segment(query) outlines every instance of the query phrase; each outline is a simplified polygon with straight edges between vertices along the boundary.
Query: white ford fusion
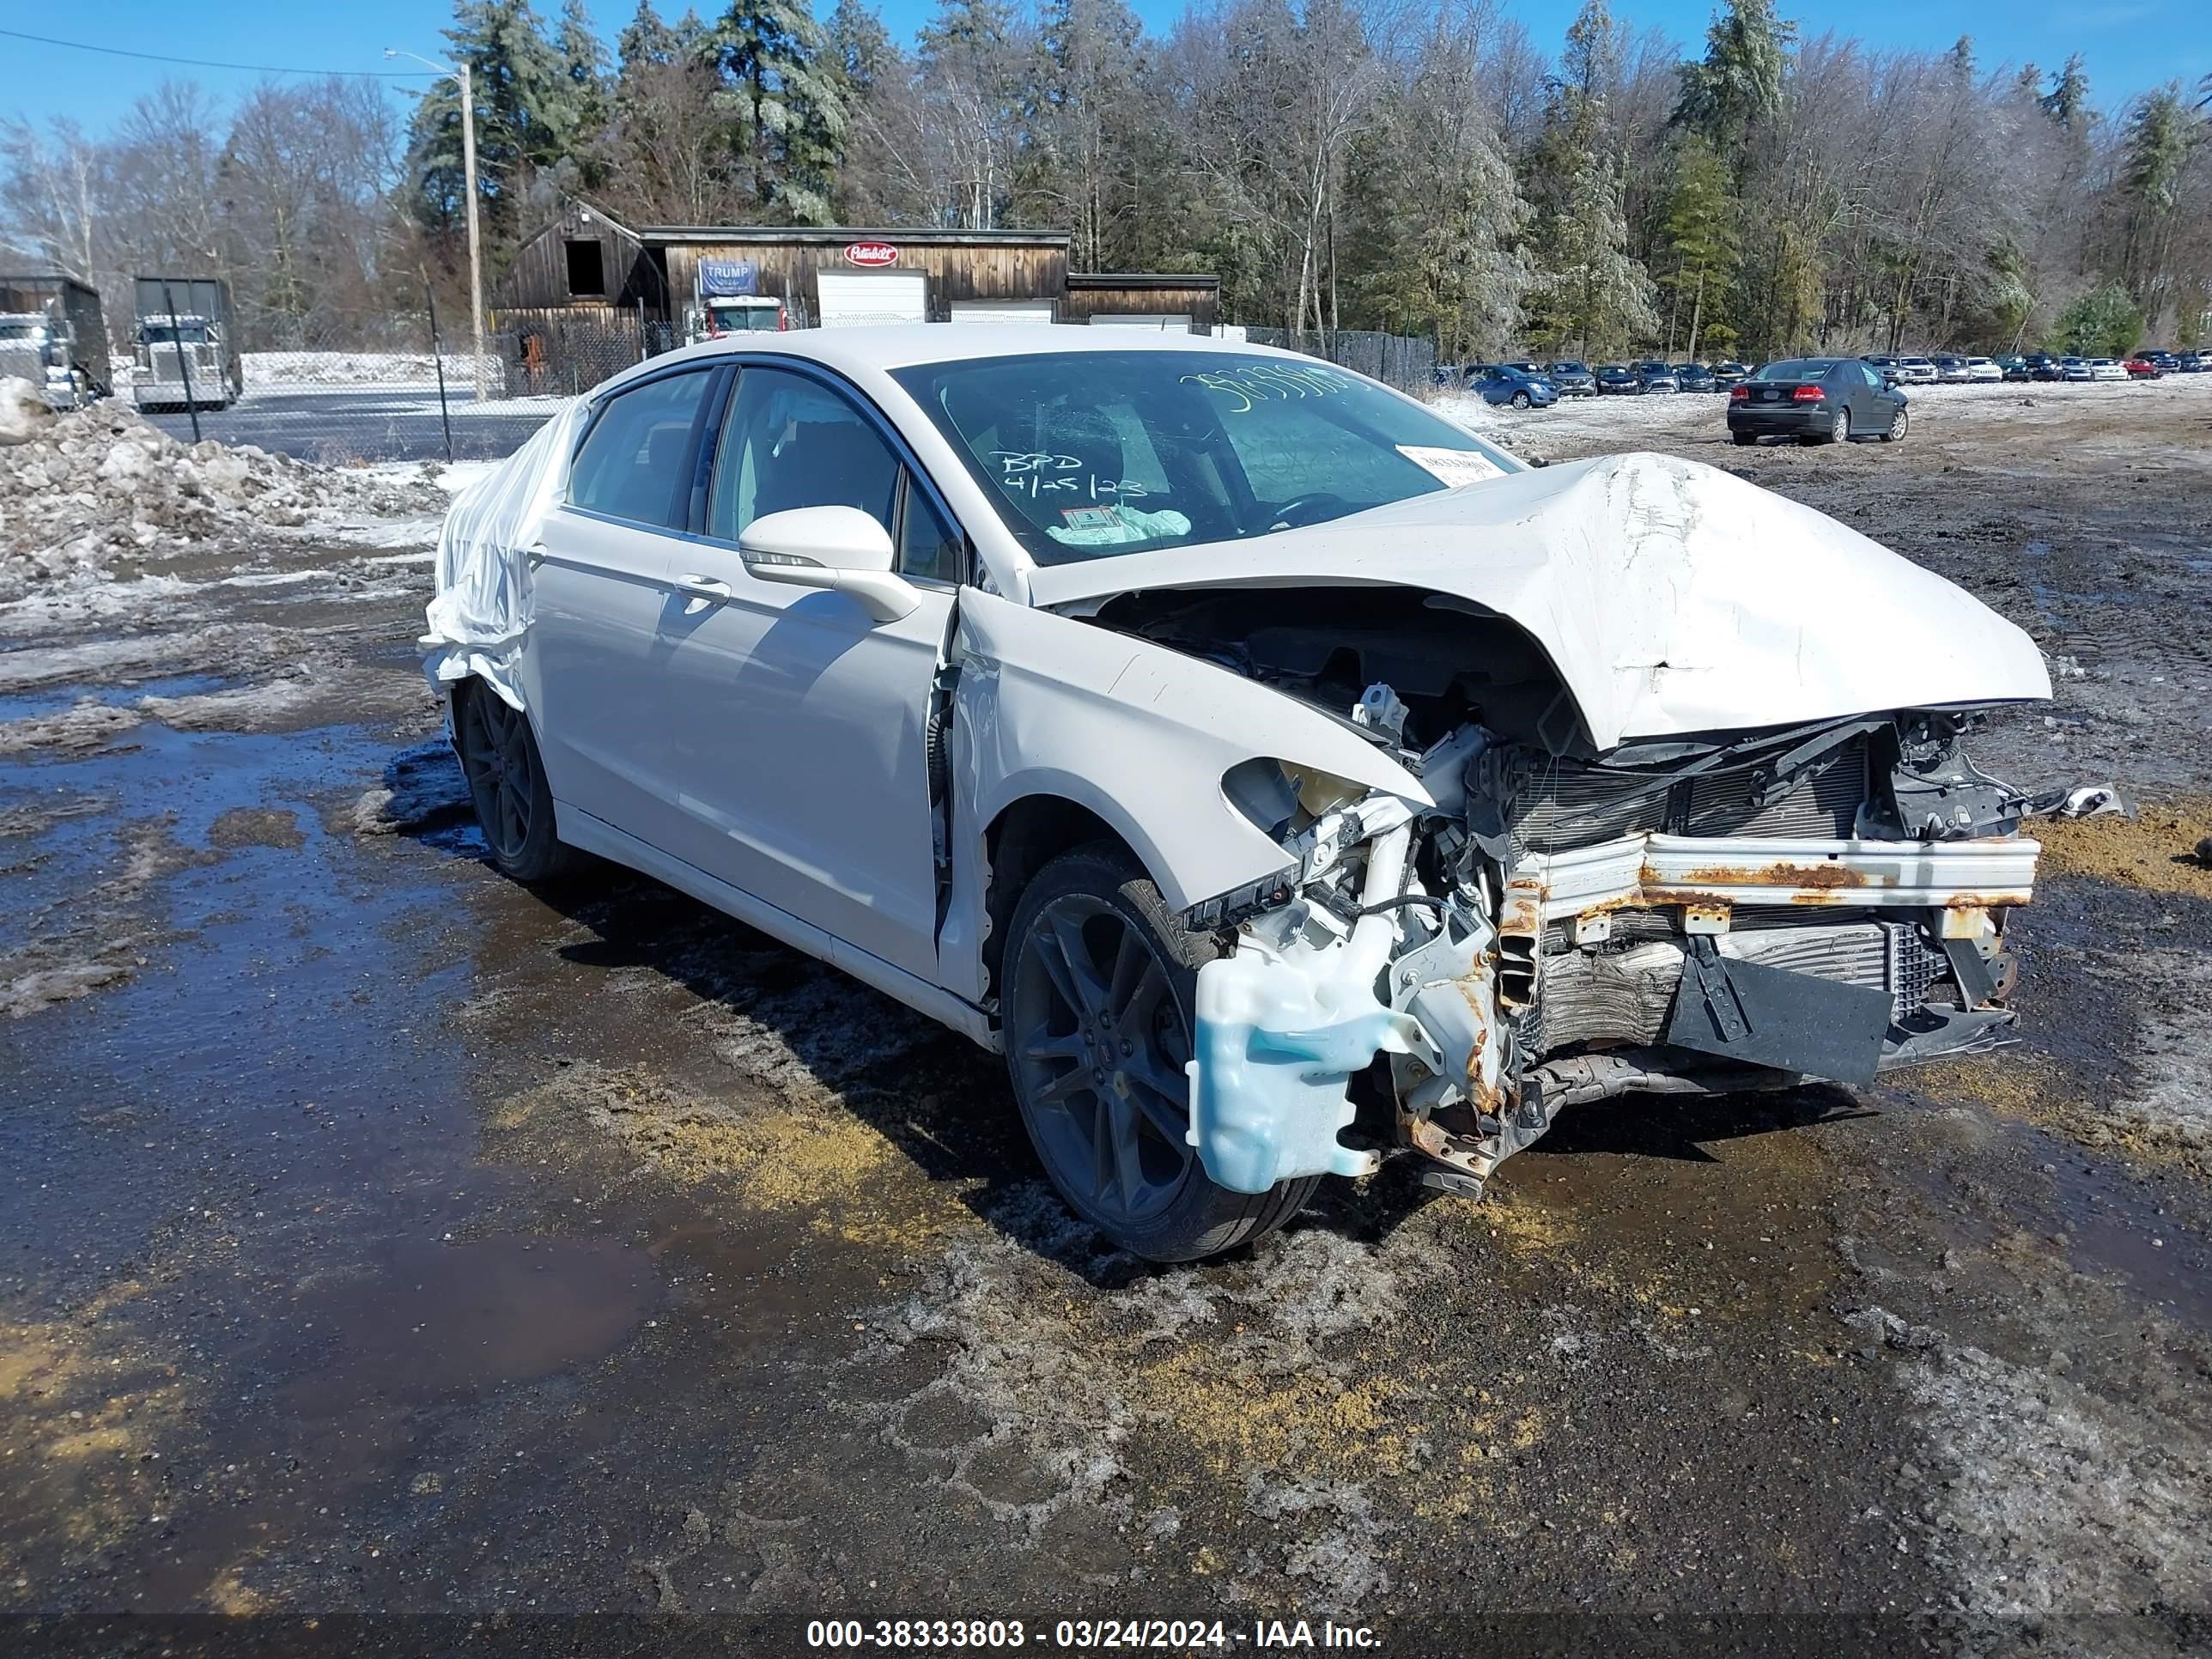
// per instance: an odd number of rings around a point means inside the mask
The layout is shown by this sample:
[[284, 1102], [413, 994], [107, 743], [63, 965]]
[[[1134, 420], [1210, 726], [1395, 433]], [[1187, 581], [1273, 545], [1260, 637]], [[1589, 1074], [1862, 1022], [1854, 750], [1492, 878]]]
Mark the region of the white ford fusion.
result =
[[746, 336], [654, 359], [598, 389], [453, 507], [424, 643], [494, 863], [525, 882], [550, 877], [577, 848], [653, 874], [1000, 1051], [1042, 1165], [1072, 1207], [1134, 1253], [1166, 1261], [1220, 1251], [1283, 1222], [1325, 1175], [1359, 1176], [1401, 1149], [1431, 1184], [1468, 1194], [1571, 1104], [1634, 1090], [1679, 1093], [1873, 1078], [1886, 1067], [1996, 1045], [2012, 1021], [2006, 914], [2030, 899], [2038, 851], [2022, 821], [2096, 793], [2033, 799], [1973, 768], [1957, 740], [1991, 706], [2049, 696], [2044, 662], [2026, 635], [1961, 591], [1822, 515], [1703, 465], [1641, 453], [1531, 470], [1408, 398], [1312, 359], [1200, 338], [1089, 329], [941, 325]]

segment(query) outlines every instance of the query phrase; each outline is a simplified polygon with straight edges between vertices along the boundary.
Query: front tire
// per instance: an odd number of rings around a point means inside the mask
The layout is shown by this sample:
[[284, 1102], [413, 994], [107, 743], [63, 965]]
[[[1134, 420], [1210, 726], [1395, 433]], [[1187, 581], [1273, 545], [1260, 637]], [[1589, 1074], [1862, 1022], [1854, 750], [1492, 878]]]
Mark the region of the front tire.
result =
[[1906, 408], [1900, 406], [1895, 411], [1891, 426], [1881, 434], [1881, 441], [1887, 444], [1901, 441], [1906, 434], [1909, 428], [1909, 414]]
[[547, 880], [573, 869], [577, 855], [557, 839], [553, 798], [527, 717], [482, 683], [471, 680], [455, 690], [453, 710], [454, 745], [492, 863], [510, 878], [526, 884]]
[[1526, 391], [1516, 391], [1510, 399], [1511, 406], [1517, 410], [1527, 410], [1531, 405], [1531, 398]]
[[1127, 1251], [1156, 1263], [1191, 1261], [1218, 1254], [1274, 1230], [1304, 1206], [1320, 1177], [1288, 1180], [1258, 1195], [1231, 1192], [1212, 1182], [1186, 1139], [1197, 969], [1219, 953], [1212, 937], [1182, 927], [1134, 859], [1114, 843], [1097, 842], [1055, 857], [1031, 880], [1013, 911], [1003, 964], [1003, 1032], [1009, 1075], [1024, 1125], [1050, 1181], [1073, 1211]]

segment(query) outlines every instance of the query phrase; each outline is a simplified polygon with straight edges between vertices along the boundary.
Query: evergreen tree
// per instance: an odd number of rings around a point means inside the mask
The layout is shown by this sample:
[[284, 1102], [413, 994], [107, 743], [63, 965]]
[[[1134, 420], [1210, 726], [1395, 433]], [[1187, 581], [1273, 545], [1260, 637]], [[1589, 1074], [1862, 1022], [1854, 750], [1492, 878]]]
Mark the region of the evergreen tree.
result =
[[1754, 125], [1772, 117], [1781, 107], [1788, 51], [1795, 37], [1795, 25], [1778, 18], [1774, 0], [1728, 0], [1728, 10], [1709, 27], [1705, 59], [1680, 65], [1680, 92], [1672, 122], [1704, 137], [1717, 153], [1735, 158], [1739, 181], [1747, 163], [1747, 138]]
[[[1666, 207], [1665, 233], [1673, 267], [1663, 281], [1674, 295], [1667, 335], [1671, 353], [1683, 302], [1690, 306], [1686, 352], [1694, 357], [1701, 337], [1708, 332], [1707, 308], [1717, 306], [1735, 275], [1739, 257], [1737, 210], [1726, 165], [1710, 147], [1693, 140], [1684, 143], [1678, 154], [1674, 185]], [[1734, 331], [1716, 330], [1732, 341]]]
[[2088, 82], [2080, 53], [2070, 54], [2061, 70], [2054, 75], [2050, 90], [2039, 100], [2044, 113], [2061, 126], [2075, 131], [2086, 122], [2088, 113]]
[[816, 224], [833, 222], [834, 175], [847, 133], [848, 114], [838, 65], [829, 54], [822, 31], [803, 0], [735, 0], [715, 29], [714, 40], [729, 91], [726, 102], [738, 118], [734, 141], [751, 174], [756, 208], [765, 219]]
[[[520, 210], [534, 180], [576, 153], [582, 133], [576, 90], [562, 58], [528, 0], [459, 0], [454, 26], [444, 32], [453, 59], [471, 69], [481, 215], [489, 237], [495, 242], [522, 229]], [[437, 82], [421, 100], [410, 125], [410, 159], [417, 213], [430, 227], [449, 229], [459, 222], [464, 212], [464, 155], [458, 86], [449, 76]]]
[[1549, 219], [1540, 239], [1543, 267], [1530, 301], [1531, 339], [1560, 347], [1571, 345], [1579, 357], [1618, 352], [1656, 334], [1659, 323], [1653, 305], [1654, 284], [1643, 265], [1628, 252], [1628, 230], [1623, 203], [1623, 167], [1616, 155], [1591, 149], [1573, 173], [1558, 212]]
[[838, 0], [828, 24], [828, 47], [842, 75], [849, 93], [866, 97], [898, 68], [899, 52], [879, 15], [862, 0]]
[[565, 0], [556, 41], [574, 102], [578, 137], [572, 148], [578, 148], [597, 137], [605, 125], [609, 112], [610, 56], [592, 23], [583, 0]]
[[2203, 137], [2203, 125], [2184, 103], [2179, 83], [2171, 82], [2143, 99], [2128, 118], [2121, 185], [2128, 211], [2123, 272], [2126, 285], [2156, 316], [2163, 310], [2165, 278], [2173, 242], [2176, 215], [2183, 178], [2195, 145]]

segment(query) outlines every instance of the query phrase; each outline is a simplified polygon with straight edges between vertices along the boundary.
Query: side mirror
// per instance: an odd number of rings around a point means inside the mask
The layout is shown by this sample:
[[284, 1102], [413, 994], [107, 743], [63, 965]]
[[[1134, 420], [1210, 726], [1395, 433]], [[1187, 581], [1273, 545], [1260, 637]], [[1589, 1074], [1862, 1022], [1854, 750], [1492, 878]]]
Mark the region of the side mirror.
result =
[[911, 613], [920, 605], [920, 594], [893, 570], [896, 553], [887, 530], [869, 514], [844, 505], [789, 509], [757, 518], [740, 534], [738, 550], [749, 574], [760, 580], [847, 593], [877, 623], [895, 622]]

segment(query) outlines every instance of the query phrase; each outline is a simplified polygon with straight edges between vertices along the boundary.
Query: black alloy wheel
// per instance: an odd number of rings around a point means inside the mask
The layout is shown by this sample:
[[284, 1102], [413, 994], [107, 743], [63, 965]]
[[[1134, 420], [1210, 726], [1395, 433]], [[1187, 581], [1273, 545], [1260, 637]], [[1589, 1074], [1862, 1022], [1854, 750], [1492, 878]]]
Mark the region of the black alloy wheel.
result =
[[1182, 1261], [1216, 1254], [1278, 1226], [1301, 1208], [1319, 1177], [1287, 1180], [1257, 1195], [1232, 1192], [1213, 1182], [1188, 1139], [1196, 969], [1219, 952], [1215, 938], [1185, 929], [1129, 854], [1109, 842], [1061, 854], [1036, 874], [1016, 906], [1003, 966], [1002, 1032], [1011, 1079], [1024, 1121], [1048, 1177], [1073, 1211], [1133, 1254], [1157, 1261]]

